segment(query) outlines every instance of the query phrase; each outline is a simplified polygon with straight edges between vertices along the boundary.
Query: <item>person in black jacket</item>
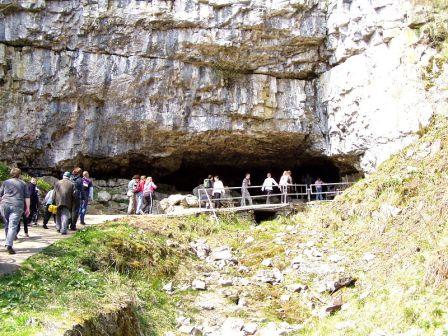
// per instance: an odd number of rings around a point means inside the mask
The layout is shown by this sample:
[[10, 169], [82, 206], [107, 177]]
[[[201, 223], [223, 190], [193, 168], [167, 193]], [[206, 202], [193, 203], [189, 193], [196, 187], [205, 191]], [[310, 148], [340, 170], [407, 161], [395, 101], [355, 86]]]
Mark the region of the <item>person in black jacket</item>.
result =
[[81, 203], [83, 192], [82, 169], [78, 167], [75, 167], [72, 172], [71, 181], [73, 183], [74, 187], [73, 201], [72, 205], [70, 225], [70, 230], [76, 231], [76, 225], [78, 220]]
[[23, 220], [24, 232], [25, 237], [29, 237], [29, 233], [28, 229], [33, 219], [37, 226], [37, 220], [39, 208], [39, 198], [37, 186], [37, 179], [33, 177], [27, 185], [28, 193], [30, 197], [30, 212], [27, 217], [24, 212], [21, 222], [18, 225], [17, 234], [21, 231], [20, 230], [21, 223]]

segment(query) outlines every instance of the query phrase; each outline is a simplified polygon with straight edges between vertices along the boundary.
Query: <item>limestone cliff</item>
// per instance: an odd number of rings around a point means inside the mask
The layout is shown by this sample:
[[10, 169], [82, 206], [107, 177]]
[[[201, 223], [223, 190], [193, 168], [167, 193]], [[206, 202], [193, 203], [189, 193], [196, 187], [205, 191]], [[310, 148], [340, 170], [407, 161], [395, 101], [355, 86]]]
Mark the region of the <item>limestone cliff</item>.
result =
[[330, 157], [343, 167], [370, 170], [391, 153], [410, 141], [420, 126], [426, 124], [435, 110], [435, 98], [445, 83], [441, 80], [429, 90], [421, 78], [436, 53], [436, 48], [425, 40], [425, 32], [415, 29], [432, 19], [429, 6], [414, 6], [407, 0], [342, 1], [294, 0], [43, 0], [35, 1], [7, 0], [0, 3], [0, 139], [1, 159], [28, 167], [57, 168], [79, 162], [88, 167], [94, 162], [97, 170], [117, 172], [135, 164], [150, 164], [156, 168], [172, 172], [185, 163], [203, 162], [226, 166], [238, 163], [243, 166], [280, 165], [293, 165], [314, 157]]

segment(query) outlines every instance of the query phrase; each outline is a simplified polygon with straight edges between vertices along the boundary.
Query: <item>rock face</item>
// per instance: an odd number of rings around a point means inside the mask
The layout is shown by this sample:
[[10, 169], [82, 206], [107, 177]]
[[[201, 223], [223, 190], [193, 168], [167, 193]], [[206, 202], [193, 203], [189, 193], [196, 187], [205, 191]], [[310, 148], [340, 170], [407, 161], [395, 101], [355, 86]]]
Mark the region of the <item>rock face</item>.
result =
[[[59, 1], [6, 1], [0, 5], [0, 71], [1, 98], [0, 115], [0, 147], [2, 160], [28, 166], [56, 169], [78, 163], [97, 172], [127, 172], [129, 167], [148, 166], [172, 173], [183, 165], [203, 162], [223, 165], [262, 166], [268, 164], [294, 165], [313, 157], [330, 157], [342, 167], [346, 164], [368, 171], [396, 150], [413, 139], [415, 131], [435, 112], [435, 96], [444, 81], [425, 91], [422, 74], [437, 52], [413, 29], [431, 18], [419, 7], [414, 9], [408, 0], [341, 1], [295, 0], [283, 1], [247, 0]], [[438, 105], [447, 101], [438, 95]]]

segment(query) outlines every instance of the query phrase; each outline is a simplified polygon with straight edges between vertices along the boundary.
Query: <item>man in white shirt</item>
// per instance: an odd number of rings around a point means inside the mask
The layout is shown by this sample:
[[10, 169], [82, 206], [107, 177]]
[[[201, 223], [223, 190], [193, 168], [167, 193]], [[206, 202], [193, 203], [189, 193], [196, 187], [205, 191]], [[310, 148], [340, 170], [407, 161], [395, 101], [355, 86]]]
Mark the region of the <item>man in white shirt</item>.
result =
[[213, 189], [213, 195], [215, 208], [219, 208], [221, 205], [221, 201], [220, 201], [222, 197], [225, 192], [224, 186], [221, 180], [220, 180], [218, 176], [215, 176], [214, 178]]
[[270, 198], [273, 191], [273, 188], [274, 186], [279, 187], [278, 183], [271, 177], [271, 173], [268, 173], [266, 178], [263, 183], [261, 190], [266, 193], [267, 197], [266, 204], [270, 204]]

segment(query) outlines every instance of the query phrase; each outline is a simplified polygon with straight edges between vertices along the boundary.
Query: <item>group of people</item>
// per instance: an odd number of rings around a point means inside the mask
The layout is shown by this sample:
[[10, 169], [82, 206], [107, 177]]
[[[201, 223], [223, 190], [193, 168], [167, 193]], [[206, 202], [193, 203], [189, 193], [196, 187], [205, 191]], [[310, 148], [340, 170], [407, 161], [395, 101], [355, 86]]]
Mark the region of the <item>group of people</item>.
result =
[[[75, 167], [72, 172], [65, 172], [62, 177], [46, 195], [43, 202], [45, 208], [43, 222], [43, 228], [48, 229], [47, 225], [52, 215], [55, 221], [57, 231], [63, 235], [67, 234], [68, 229], [75, 231], [77, 230], [76, 225], [79, 218], [82, 225], [85, 225], [85, 216], [87, 212], [89, 201], [93, 199], [93, 184], [87, 171], [83, 172], [81, 168]], [[7, 252], [14, 255], [13, 243], [17, 238], [20, 228], [21, 223], [23, 221], [25, 237], [29, 237], [28, 232], [29, 225], [33, 222], [37, 225], [39, 210], [39, 191], [36, 178], [31, 178], [28, 184], [21, 179], [21, 170], [18, 168], [13, 168], [10, 172], [11, 178], [3, 182], [0, 188], [0, 214], [4, 223], [6, 240], [5, 244]]]
[[[292, 173], [289, 169], [288, 171], [284, 171], [278, 183], [273, 177], [271, 173], [268, 173], [262, 185], [261, 190], [266, 196], [266, 204], [270, 204], [273, 193], [275, 187], [279, 188], [281, 196], [281, 203], [288, 203], [288, 191], [292, 184], [293, 186]], [[203, 185], [207, 193], [206, 197], [210, 199], [208, 199], [207, 207], [211, 206], [211, 200], [213, 200], [213, 206], [219, 209], [222, 205], [221, 201], [225, 193], [225, 188], [222, 181], [220, 180], [219, 176], [214, 176], [210, 175], [204, 180]], [[249, 190], [251, 185], [251, 177], [250, 173], [247, 173], [244, 178], [241, 185], [241, 206], [246, 206], [246, 204], [252, 205], [253, 203], [251, 194]], [[316, 199], [323, 200], [322, 189], [323, 181], [319, 177], [315, 182], [317, 192], [316, 195]]]
[[143, 176], [134, 175], [131, 180], [128, 184], [127, 192], [127, 196], [129, 200], [128, 211], [126, 212], [130, 215], [135, 214], [139, 215], [144, 214], [149, 214], [153, 212], [154, 197], [154, 193], [157, 187], [152, 178], [153, 177], [142, 175]]

